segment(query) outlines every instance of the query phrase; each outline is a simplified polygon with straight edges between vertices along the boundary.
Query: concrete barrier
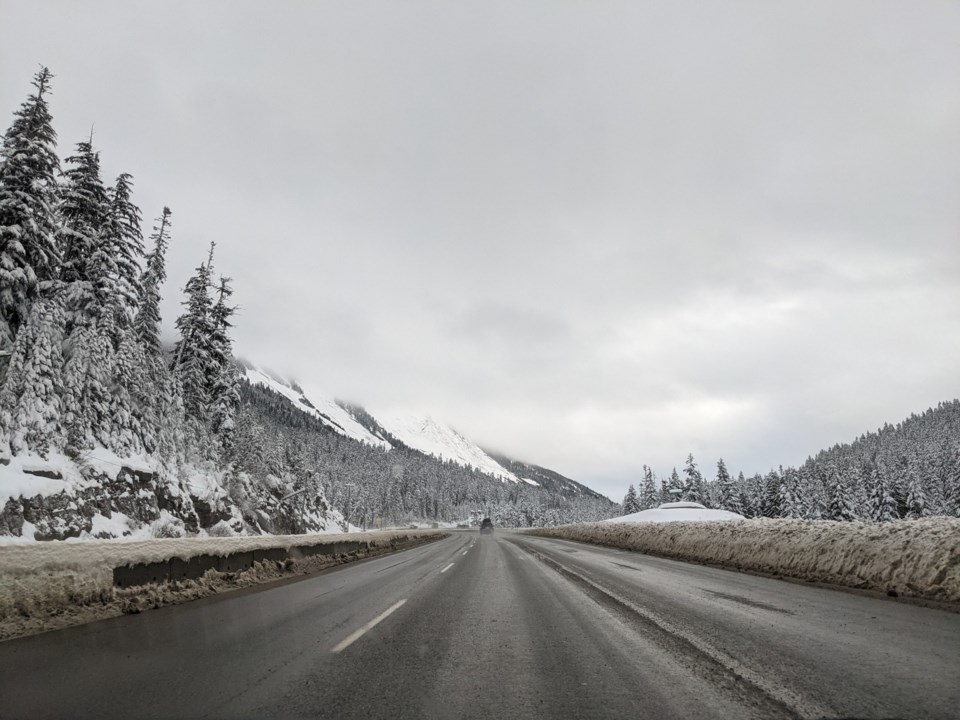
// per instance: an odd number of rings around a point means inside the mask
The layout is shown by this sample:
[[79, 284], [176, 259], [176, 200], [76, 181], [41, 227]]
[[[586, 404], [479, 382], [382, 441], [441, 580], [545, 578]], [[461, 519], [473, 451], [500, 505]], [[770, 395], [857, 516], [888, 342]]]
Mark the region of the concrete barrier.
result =
[[[166, 561], [143, 564], [125, 565], [113, 568], [113, 586], [118, 587], [129, 587], [139, 585], [162, 583], [174, 580], [200, 579], [207, 571], [212, 569], [222, 573], [237, 572], [251, 568], [255, 562], [283, 562], [287, 560], [323, 555], [332, 557], [349, 556], [371, 549], [371, 542], [351, 540], [298, 545], [288, 548], [271, 548], [240, 552], [224, 555], [198, 555], [185, 560], [176, 557]], [[394, 538], [387, 545], [383, 545], [383, 549], [395, 550], [429, 540], [426, 538]]]

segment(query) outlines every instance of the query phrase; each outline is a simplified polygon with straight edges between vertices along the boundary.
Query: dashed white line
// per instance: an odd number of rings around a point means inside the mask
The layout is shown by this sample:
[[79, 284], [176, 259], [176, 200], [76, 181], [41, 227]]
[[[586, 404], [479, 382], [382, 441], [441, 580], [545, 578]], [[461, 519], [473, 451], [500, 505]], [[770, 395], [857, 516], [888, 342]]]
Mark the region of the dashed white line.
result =
[[450, 563], [440, 571], [441, 574], [445, 572], [451, 568], [454, 564], [452, 561], [451, 563]]
[[402, 599], [372, 620], [351, 634], [331, 649], [331, 653], [339, 653], [348, 647], [353, 643], [403, 605], [408, 600]]

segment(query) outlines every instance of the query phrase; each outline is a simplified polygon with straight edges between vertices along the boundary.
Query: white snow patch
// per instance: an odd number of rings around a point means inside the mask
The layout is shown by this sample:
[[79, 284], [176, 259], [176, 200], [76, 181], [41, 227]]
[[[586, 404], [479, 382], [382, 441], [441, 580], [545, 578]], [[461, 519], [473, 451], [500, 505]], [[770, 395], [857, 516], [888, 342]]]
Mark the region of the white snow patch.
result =
[[390, 448], [389, 443], [371, 433], [346, 410], [333, 400], [314, 394], [308, 397], [266, 371], [259, 368], [244, 366], [246, 379], [252, 384], [266, 387], [287, 398], [299, 409], [319, 419], [330, 428], [343, 435], [377, 447]]
[[533, 486], [538, 487], [541, 485], [536, 481], [529, 478], [520, 478], [522, 481]]
[[115, 481], [122, 467], [126, 467], [135, 471], [155, 474], [156, 470], [145, 455], [139, 455], [127, 457], [121, 457], [109, 449], [102, 447], [97, 447], [80, 457], [81, 464], [88, 465], [100, 474], [107, 476]]
[[507, 470], [488, 455], [478, 446], [468, 440], [451, 428], [435, 421], [428, 416], [405, 415], [385, 413], [381, 414], [372, 414], [386, 431], [408, 446], [429, 455], [451, 461], [463, 466], [473, 467], [479, 471], [498, 478], [502, 481], [519, 482], [519, 478]]
[[[21, 455], [10, 458], [9, 465], [0, 465], [0, 502], [4, 502], [7, 498], [32, 497], [39, 495], [46, 497], [65, 491], [69, 493], [84, 483], [75, 465], [63, 455], [50, 453], [49, 459], [45, 459], [32, 455]], [[31, 471], [57, 473], [61, 475], [62, 479], [45, 478], [31, 473]]]
[[744, 516], [729, 511], [709, 509], [698, 503], [686, 502], [665, 503], [654, 509], [649, 509], [623, 516], [610, 519], [603, 521], [609, 523], [655, 523], [678, 522], [706, 522], [744, 520]]

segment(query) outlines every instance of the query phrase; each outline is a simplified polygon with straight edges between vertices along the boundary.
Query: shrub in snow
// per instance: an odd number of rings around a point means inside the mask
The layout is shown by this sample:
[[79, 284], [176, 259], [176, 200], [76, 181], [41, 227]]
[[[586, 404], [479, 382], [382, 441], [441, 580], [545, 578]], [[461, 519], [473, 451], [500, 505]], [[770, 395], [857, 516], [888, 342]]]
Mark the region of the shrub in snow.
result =
[[182, 521], [177, 518], [166, 516], [155, 521], [151, 524], [150, 531], [151, 536], [155, 538], [180, 538], [185, 537], [187, 533]]
[[207, 532], [210, 537], [216, 537], [220, 538], [227, 537], [232, 537], [237, 534], [229, 524], [225, 521], [222, 520], [208, 529]]

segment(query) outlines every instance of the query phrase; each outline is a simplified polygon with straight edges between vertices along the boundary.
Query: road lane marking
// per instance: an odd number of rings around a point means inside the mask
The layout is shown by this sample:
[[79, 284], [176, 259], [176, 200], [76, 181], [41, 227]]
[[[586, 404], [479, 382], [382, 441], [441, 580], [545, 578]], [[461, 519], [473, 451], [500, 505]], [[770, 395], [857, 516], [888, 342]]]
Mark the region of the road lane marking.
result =
[[451, 568], [454, 564], [452, 561], [451, 563], [450, 563], [440, 571], [441, 574], [445, 572]]
[[406, 603], [407, 599], [402, 599], [375, 618], [364, 625], [332, 648], [330, 653], [339, 653], [348, 647], [370, 630], [385, 619], [404, 604]]

